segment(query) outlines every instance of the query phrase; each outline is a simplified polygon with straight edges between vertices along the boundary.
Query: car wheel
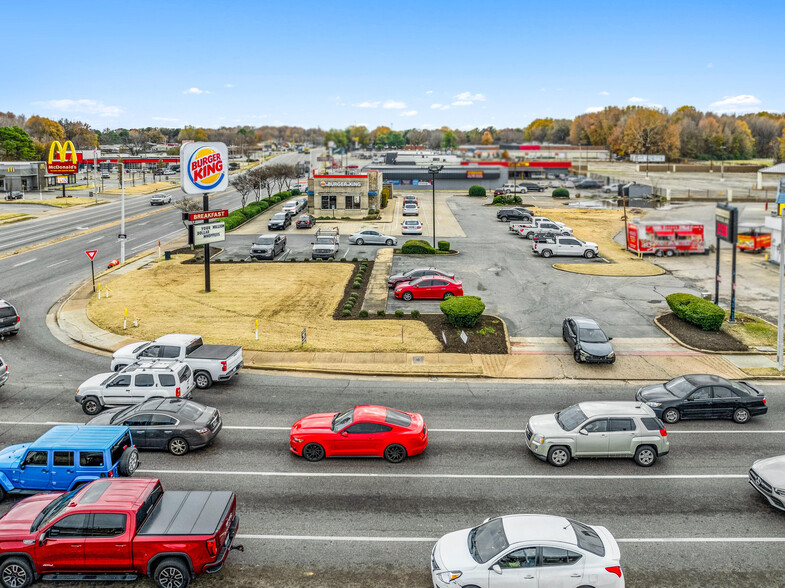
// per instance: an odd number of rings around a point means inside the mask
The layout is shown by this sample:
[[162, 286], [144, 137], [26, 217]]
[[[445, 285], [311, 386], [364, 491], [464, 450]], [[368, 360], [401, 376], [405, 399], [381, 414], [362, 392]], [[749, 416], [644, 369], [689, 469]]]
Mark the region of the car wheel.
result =
[[174, 558], [166, 558], [156, 568], [153, 577], [154, 582], [158, 588], [187, 588], [190, 582], [190, 572], [182, 560]]
[[181, 437], [175, 437], [170, 439], [168, 443], [168, 449], [170, 453], [176, 456], [181, 456], [186, 454], [189, 450], [189, 445], [187, 441]]
[[655, 253], [655, 257], [661, 258], [662, 256], [663, 258], [663, 251], [661, 250], [657, 250]]
[[553, 255], [552, 254], [551, 250], [547, 249], [545, 249], [541, 252], [541, 256], [545, 258], [549, 258]]
[[640, 445], [635, 452], [634, 459], [637, 464], [642, 467], [650, 467], [657, 461], [657, 452], [652, 446], [646, 445]]
[[443, 297], [444, 300], [446, 300], [454, 296], [454, 294], [450, 292], [446, 292]]
[[393, 463], [399, 463], [403, 461], [407, 456], [406, 449], [402, 445], [398, 444], [393, 444], [386, 447], [384, 451], [384, 457], [388, 462]]
[[27, 560], [21, 558], [13, 557], [4, 561], [0, 566], [0, 584], [4, 588], [24, 588], [31, 585], [33, 581], [33, 572]]
[[139, 467], [139, 458], [138, 449], [133, 446], [125, 448], [121, 456], [118, 467], [118, 471], [122, 477], [131, 477]]
[[364, 244], [364, 240], [360, 238], [361, 239], [356, 239], [356, 245], [360, 245], [360, 246]]
[[97, 398], [93, 396], [87, 396], [82, 403], [82, 408], [84, 413], [88, 415], [93, 416], [101, 412], [103, 408]]
[[302, 451], [302, 455], [307, 461], [311, 462], [315, 462], [319, 461], [325, 457], [325, 450], [320, 444], [316, 443], [309, 443], [304, 447]]
[[581, 363], [581, 359], [579, 351], [576, 350], [574, 353], [574, 359], [576, 363]]
[[677, 408], [669, 408], [664, 411], [662, 415], [662, 419], [665, 423], [672, 424], [677, 423], [680, 419], [680, 414]]
[[413, 295], [412, 293], [407, 291], [408, 292], [404, 292], [402, 295], [403, 300], [407, 301], [411, 301], [413, 299]]
[[549, 449], [547, 456], [547, 461], [552, 465], [556, 467], [564, 467], [570, 460], [570, 452], [565, 446], [554, 446]]
[[196, 386], [200, 389], [206, 389], [210, 387], [212, 383], [212, 380], [210, 374], [202, 371], [195, 374], [194, 378]]
[[743, 407], [740, 407], [735, 410], [733, 414], [733, 421], [737, 423], [745, 423], [749, 421], [751, 416], [749, 410]]
[[665, 253], [666, 256], [669, 257], [673, 257], [675, 254], [676, 253], [672, 250], [667, 250]]
[[500, 219], [502, 222], [508, 222], [508, 218], [507, 216], [504, 216], [500, 217]]
[[393, 244], [393, 240], [391, 239], [387, 239], [385, 242], [386, 245], [388, 246], [392, 246]]
[[533, 232], [529, 232], [524, 235], [524, 237], [527, 239], [532, 239], [534, 235], [534, 233]]
[[591, 259], [596, 256], [593, 250], [587, 250], [586, 252], [585, 250], [584, 257], [587, 259]]
[[128, 366], [120, 364], [116, 366], [115, 367], [114, 371], [117, 372], [118, 372]]

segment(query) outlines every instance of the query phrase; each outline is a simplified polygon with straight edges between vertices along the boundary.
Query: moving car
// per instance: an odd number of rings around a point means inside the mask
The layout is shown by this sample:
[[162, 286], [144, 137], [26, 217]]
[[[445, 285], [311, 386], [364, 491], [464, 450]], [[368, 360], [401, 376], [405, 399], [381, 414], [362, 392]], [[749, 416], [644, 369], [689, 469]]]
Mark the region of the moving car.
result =
[[602, 193], [618, 193], [618, 189], [625, 184], [621, 184], [615, 183], [617, 184], [612, 184], [606, 185], [602, 187]]
[[9, 376], [8, 366], [0, 356], [0, 387], [2, 387], [6, 382]]
[[422, 231], [423, 227], [422, 223], [416, 219], [407, 219], [402, 222], [402, 231], [401, 231], [403, 235], [411, 234], [416, 235], [422, 235]]
[[589, 179], [584, 179], [577, 183], [574, 187], [577, 189], [598, 189], [603, 187], [604, 185], [603, 183], [597, 180]]
[[362, 245], [366, 243], [371, 244], [383, 244], [389, 246], [393, 246], [397, 244], [397, 238], [392, 236], [386, 235], [372, 229], [366, 229], [349, 235], [348, 240], [350, 245]]
[[153, 398], [190, 398], [195, 386], [191, 370], [185, 363], [178, 361], [151, 359], [142, 359], [128, 366], [119, 373], [112, 372], [98, 374], [83, 382], [76, 391], [75, 401], [80, 404], [86, 415], [94, 416], [108, 406], [123, 406], [132, 405]]
[[587, 318], [575, 316], [565, 318], [562, 327], [562, 339], [568, 343], [573, 352], [575, 361], [579, 363], [583, 362], [592, 363], [615, 363], [615, 353], [610, 342], [611, 338], [606, 335], [595, 320]]
[[6, 195], [5, 199], [8, 200], [23, 199], [24, 194], [20, 191], [11, 191], [6, 194]]
[[309, 214], [305, 214], [300, 216], [296, 222], [295, 225], [297, 229], [306, 228], [312, 228], [315, 224], [315, 220], [316, 220], [314, 216]]
[[406, 301], [414, 299], [443, 299], [445, 300], [454, 296], [463, 296], [462, 282], [448, 277], [436, 275], [425, 275], [407, 282], [401, 282], [396, 285], [394, 291], [395, 298], [401, 298]]
[[758, 492], [766, 498], [771, 505], [780, 510], [785, 511], [785, 455], [757, 460], [749, 471], [749, 476], [748, 481]]
[[419, 206], [415, 203], [404, 203], [402, 212], [403, 216], [411, 215], [415, 215], [415, 216], [419, 214]]
[[164, 194], [155, 194], [151, 196], [150, 202], [151, 206], [158, 205], [162, 205], [172, 203], [172, 196], [168, 194]]
[[300, 211], [300, 203], [296, 200], [290, 200], [284, 204], [282, 208], [282, 212], [290, 214], [292, 216]]
[[588, 259], [593, 258], [598, 255], [598, 244], [591, 242], [585, 242], [572, 236], [560, 236], [555, 238], [543, 241], [543, 240], [534, 241], [532, 245], [532, 252], [545, 258], [553, 256], [582, 256]]
[[196, 386], [201, 389], [209, 388], [214, 381], [229, 381], [243, 366], [242, 347], [229, 345], [205, 345], [201, 336], [186, 334], [169, 334], [152, 341], [130, 344], [115, 351], [112, 356], [111, 369], [117, 371], [139, 359], [151, 358], [174, 359], [185, 362], [192, 369]]
[[387, 282], [389, 288], [393, 288], [398, 283], [411, 281], [415, 279], [426, 275], [436, 277], [446, 277], [454, 280], [455, 275], [435, 268], [429, 267], [431, 268], [415, 268], [399, 274], [395, 274], [389, 277]]
[[283, 230], [291, 225], [291, 215], [285, 212], [281, 212], [274, 214], [268, 222], [268, 230]]
[[[37, 492], [52, 491], [60, 492], [74, 489], [98, 478], [133, 475], [139, 464], [138, 452], [133, 444], [131, 434], [127, 427], [93, 427], [69, 425], [54, 426], [33, 442], [7, 446], [0, 453], [0, 501], [8, 494], [29, 494]], [[4, 542], [2, 552], [8, 551]]]
[[211, 444], [222, 428], [222, 422], [219, 411], [214, 408], [180, 398], [167, 398], [150, 400], [124, 408], [108, 410], [91, 419], [87, 424], [91, 426], [124, 426], [130, 429], [137, 448], [143, 450], [167, 450], [174, 455], [179, 456], [184, 455], [191, 450], [201, 448]]
[[431, 553], [431, 573], [434, 588], [457, 588], [463, 586], [479, 588], [540, 588], [563, 587], [624, 588], [625, 583], [620, 563], [620, 548], [612, 535], [605, 527], [587, 525], [564, 517], [534, 514], [517, 514], [486, 519], [480, 526], [449, 533], [438, 540]]
[[272, 260], [277, 255], [285, 251], [287, 243], [286, 236], [270, 234], [265, 234], [259, 236], [252, 244], [249, 256], [253, 259], [268, 259]]
[[526, 445], [538, 458], [558, 467], [566, 466], [572, 458], [593, 457], [632, 457], [639, 466], [648, 467], [654, 464], [659, 456], [669, 453], [669, 443], [665, 427], [649, 406], [640, 402], [609, 401], [580, 402], [554, 414], [535, 415], [529, 419], [525, 432]]
[[745, 381], [732, 381], [715, 375], [696, 374], [681, 376], [663, 384], [645, 386], [639, 389], [635, 396], [638, 401], [643, 402], [654, 410], [655, 414], [668, 424], [673, 424], [682, 419], [700, 419], [731, 418], [738, 423], [747, 423], [752, 416], [762, 415], [767, 413], [766, 399], [763, 391]]
[[15, 307], [10, 303], [0, 298], [0, 338], [17, 334], [20, 328], [21, 318]]
[[5, 588], [25, 588], [37, 580], [95, 581], [98, 586], [110, 585], [119, 580], [135, 580], [138, 575], [148, 575], [158, 588], [186, 588], [196, 574], [218, 572], [227, 558], [238, 528], [235, 493], [227, 491], [191, 491], [165, 492], [157, 479], [111, 479], [98, 480], [66, 493], [40, 494], [22, 501], [0, 518], [0, 534], [3, 538], [3, 553], [10, 555], [0, 562], [0, 581]]
[[419, 413], [410, 413], [375, 405], [361, 405], [340, 413], [318, 413], [300, 419], [292, 427], [290, 433], [290, 450], [310, 461], [318, 461], [326, 457], [350, 456], [357, 457], [383, 457], [391, 463], [399, 463], [409, 456], [421, 454], [426, 449], [428, 442], [428, 432], [422, 417]]

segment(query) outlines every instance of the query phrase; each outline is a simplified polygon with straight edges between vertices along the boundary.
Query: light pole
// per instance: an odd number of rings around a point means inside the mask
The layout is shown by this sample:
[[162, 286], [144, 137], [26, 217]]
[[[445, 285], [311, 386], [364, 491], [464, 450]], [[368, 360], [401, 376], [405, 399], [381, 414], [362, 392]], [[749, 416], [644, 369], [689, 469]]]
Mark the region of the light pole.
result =
[[725, 144], [721, 145], [722, 152], [721, 153], [722, 160], [721, 158], [721, 181], [724, 182], [724, 162], [726, 150], [727, 148]]
[[433, 246], [435, 250], [437, 248], [436, 239], [436, 231], [435, 198], [435, 178], [438, 173], [443, 169], [444, 165], [430, 165], [428, 168], [428, 172], [432, 177], [432, 202], [433, 242]]

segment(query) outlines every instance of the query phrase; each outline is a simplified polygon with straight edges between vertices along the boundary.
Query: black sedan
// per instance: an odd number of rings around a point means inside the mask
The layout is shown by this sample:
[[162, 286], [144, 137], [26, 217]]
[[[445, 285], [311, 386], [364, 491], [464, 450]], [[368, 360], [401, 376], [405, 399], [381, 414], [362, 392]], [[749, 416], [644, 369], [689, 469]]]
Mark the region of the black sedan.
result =
[[291, 215], [283, 212], [275, 213], [268, 222], [268, 230], [283, 230], [287, 228], [291, 223]]
[[562, 336], [564, 341], [568, 343], [573, 352], [574, 360], [579, 363], [583, 362], [592, 363], [615, 363], [615, 353], [610, 342], [611, 338], [607, 337], [597, 322], [592, 319], [581, 317], [568, 317], [563, 320]]
[[641, 387], [636, 394], [636, 400], [647, 403], [665, 423], [672, 424], [682, 419], [698, 419], [731, 418], [738, 423], [747, 423], [752, 416], [761, 415], [767, 412], [766, 400], [763, 391], [744, 381], [730, 381], [716, 375], [684, 375], [665, 383]]
[[309, 214], [304, 214], [306, 215], [301, 215], [298, 219], [295, 224], [297, 229], [306, 228], [312, 228], [315, 224], [315, 220], [316, 220], [314, 216]]
[[87, 423], [89, 425], [107, 425], [128, 426], [131, 430], [134, 443], [139, 449], [166, 450], [177, 456], [185, 455], [191, 450], [210, 445], [222, 428], [222, 420], [217, 409], [179, 398], [149, 400], [133, 406], [104, 411]]
[[431, 276], [443, 276], [452, 279], [456, 278], [454, 274], [442, 271], [432, 267], [430, 268], [418, 268], [407, 271], [403, 273], [393, 275], [389, 277], [387, 282], [389, 288], [393, 288], [399, 283], [411, 281], [426, 275]]

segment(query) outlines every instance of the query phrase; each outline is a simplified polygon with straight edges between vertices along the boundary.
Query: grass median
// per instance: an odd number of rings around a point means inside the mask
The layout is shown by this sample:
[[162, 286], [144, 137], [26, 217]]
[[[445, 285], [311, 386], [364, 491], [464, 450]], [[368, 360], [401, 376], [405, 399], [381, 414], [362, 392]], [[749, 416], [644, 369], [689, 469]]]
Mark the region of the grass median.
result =
[[[245, 349], [266, 351], [398, 352], [440, 352], [441, 345], [425, 324], [415, 321], [401, 322], [386, 320], [335, 321], [332, 316], [353, 270], [353, 264], [339, 262], [216, 264], [211, 266], [211, 293], [204, 294], [204, 271], [201, 265], [180, 263], [187, 256], [175, 256], [171, 262], [163, 261], [123, 275], [108, 283], [110, 299], [91, 299], [87, 310], [89, 319], [105, 330], [148, 341], [168, 333], [192, 333], [202, 335], [207, 342], [242, 345]], [[122, 330], [124, 308], [128, 309], [128, 329]], [[307, 328], [307, 345], [301, 346], [301, 330]], [[255, 340], [254, 325], [259, 318], [259, 340]], [[134, 319], [139, 322], [139, 327], [130, 327]], [[403, 343], [400, 329], [403, 323]]]
[[[175, 188], [179, 185], [166, 182], [157, 182], [133, 186], [129, 186], [126, 179], [125, 194], [129, 195], [151, 194], [156, 191]], [[101, 193], [105, 194], [118, 195], [122, 193], [122, 189], [117, 189], [105, 190]]]
[[654, 276], [664, 274], [663, 269], [642, 259], [627, 251], [613, 239], [614, 235], [624, 230], [624, 222], [621, 218], [622, 211], [613, 209], [549, 209], [536, 209], [538, 214], [563, 223], [572, 228], [576, 237], [583, 240], [598, 243], [600, 255], [612, 263], [555, 263], [554, 267], [569, 272], [587, 275], [608, 276]]
[[[10, 201], [0, 201], [0, 205], [5, 205], [10, 207], [16, 204], [28, 204], [48, 206], [60, 208], [66, 208], [81, 205], [94, 205], [97, 201], [93, 198], [66, 197], [68, 198], [62, 198], [42, 200], [32, 200], [22, 199]], [[99, 200], [98, 203], [104, 203], [105, 201]]]

